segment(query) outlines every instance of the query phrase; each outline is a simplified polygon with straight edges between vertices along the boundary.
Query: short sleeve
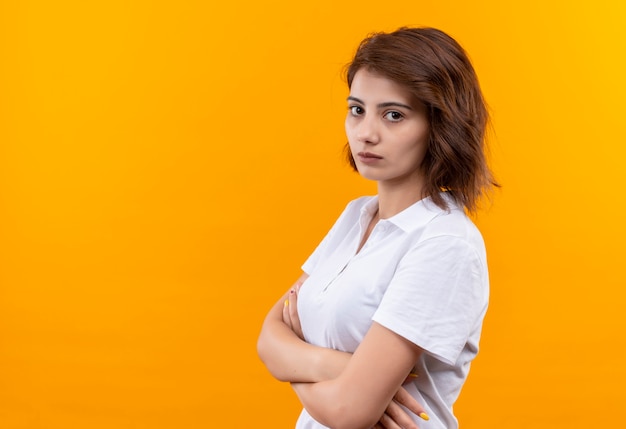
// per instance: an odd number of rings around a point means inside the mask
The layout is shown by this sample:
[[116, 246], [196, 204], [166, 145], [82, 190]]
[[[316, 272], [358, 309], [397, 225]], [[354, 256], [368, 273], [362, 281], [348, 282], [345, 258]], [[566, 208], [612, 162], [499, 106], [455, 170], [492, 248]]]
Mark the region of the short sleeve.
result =
[[409, 340], [436, 358], [453, 366], [476, 326], [482, 322], [488, 300], [488, 277], [486, 263], [481, 256], [484, 252], [460, 237], [443, 235], [430, 238], [416, 245], [403, 256], [377, 310], [373, 316], [373, 320]]

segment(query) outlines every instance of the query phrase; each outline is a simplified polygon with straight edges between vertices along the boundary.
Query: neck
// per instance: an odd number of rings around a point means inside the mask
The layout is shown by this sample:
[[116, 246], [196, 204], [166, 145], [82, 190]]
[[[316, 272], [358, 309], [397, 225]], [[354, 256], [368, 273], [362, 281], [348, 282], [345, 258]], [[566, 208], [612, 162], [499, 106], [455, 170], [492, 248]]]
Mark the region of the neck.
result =
[[414, 183], [409, 186], [392, 186], [382, 182], [378, 182], [378, 216], [382, 219], [386, 219], [395, 215], [417, 202], [425, 197], [421, 183], [417, 187]]

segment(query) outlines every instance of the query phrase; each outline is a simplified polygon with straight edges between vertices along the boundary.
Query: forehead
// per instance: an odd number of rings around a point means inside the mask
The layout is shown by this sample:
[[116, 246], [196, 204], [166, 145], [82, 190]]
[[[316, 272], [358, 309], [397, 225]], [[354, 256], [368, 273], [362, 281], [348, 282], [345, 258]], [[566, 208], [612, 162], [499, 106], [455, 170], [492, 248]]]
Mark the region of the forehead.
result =
[[350, 88], [350, 96], [358, 98], [365, 102], [372, 102], [376, 103], [394, 101], [414, 105], [417, 101], [411, 92], [404, 86], [380, 74], [374, 73], [366, 69], [361, 69], [356, 72]]

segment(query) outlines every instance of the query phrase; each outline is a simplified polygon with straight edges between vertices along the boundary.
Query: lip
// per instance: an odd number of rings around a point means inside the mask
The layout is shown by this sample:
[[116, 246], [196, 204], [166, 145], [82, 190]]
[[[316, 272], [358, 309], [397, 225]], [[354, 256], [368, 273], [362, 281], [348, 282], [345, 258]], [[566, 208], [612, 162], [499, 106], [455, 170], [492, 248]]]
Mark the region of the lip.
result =
[[358, 152], [357, 156], [360, 162], [367, 164], [371, 164], [383, 159], [383, 157], [379, 155], [371, 153], [372, 152]]

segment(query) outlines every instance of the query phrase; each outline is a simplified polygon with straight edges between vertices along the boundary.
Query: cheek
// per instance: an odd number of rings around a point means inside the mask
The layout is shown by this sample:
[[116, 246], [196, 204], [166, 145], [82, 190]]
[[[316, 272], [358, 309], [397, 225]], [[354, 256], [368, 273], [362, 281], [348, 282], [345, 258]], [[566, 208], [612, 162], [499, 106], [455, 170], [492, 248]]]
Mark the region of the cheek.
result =
[[353, 133], [354, 135], [353, 127], [351, 123], [352, 122], [350, 117], [348, 116], [347, 115], [344, 125], [345, 134], [349, 141], [353, 141]]
[[345, 134], [349, 145], [352, 152], [355, 149], [357, 140], [355, 137], [354, 129], [346, 123], [345, 130]]
[[405, 162], [415, 168], [415, 165], [420, 166], [422, 162], [426, 155], [428, 144], [428, 138], [420, 135], [416, 142], [415, 136], [409, 139], [405, 143], [405, 149], [400, 157], [404, 158]]
[[427, 151], [429, 139], [429, 134], [428, 129], [421, 128], [416, 130], [409, 136], [407, 136], [407, 146], [411, 148], [409, 150], [413, 153], [415, 157], [423, 157]]

